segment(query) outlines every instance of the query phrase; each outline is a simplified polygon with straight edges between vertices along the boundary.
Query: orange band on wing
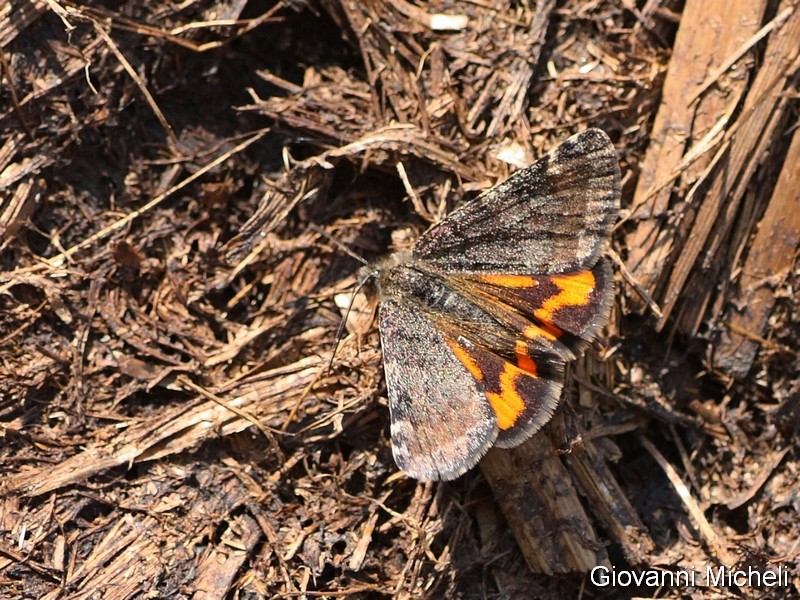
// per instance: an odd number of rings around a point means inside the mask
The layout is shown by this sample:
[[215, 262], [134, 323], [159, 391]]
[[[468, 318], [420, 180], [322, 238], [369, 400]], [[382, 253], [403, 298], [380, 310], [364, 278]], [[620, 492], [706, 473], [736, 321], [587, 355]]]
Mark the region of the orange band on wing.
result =
[[[516, 382], [520, 376], [536, 377], [536, 364], [526, 353], [523, 341], [517, 343], [517, 358], [519, 367], [496, 356], [492, 358], [503, 365], [502, 371], [497, 374], [498, 381], [486, 382], [486, 374], [479, 364], [480, 358], [473, 356], [464, 348], [452, 339], [446, 338], [446, 342], [458, 359], [482, 386], [485, 394], [497, 418], [498, 427], [502, 430], [510, 429], [525, 410], [525, 402], [517, 391]], [[498, 392], [488, 391], [487, 385], [500, 387]], [[496, 365], [492, 365], [497, 373]]]
[[477, 381], [482, 382], [484, 375], [481, 369], [470, 354], [457, 343], [449, 338], [445, 338], [445, 341], [459, 360], [467, 369]]
[[563, 333], [560, 329], [549, 323], [543, 322], [542, 326], [531, 324], [527, 325], [521, 334], [527, 339], [534, 340], [538, 337], [543, 337], [551, 341], [557, 340]]
[[523, 340], [518, 340], [516, 343], [515, 352], [517, 360], [517, 366], [524, 371], [531, 375], [535, 376], [538, 371], [537, 363], [528, 355], [527, 344]]
[[500, 392], [496, 393], [486, 391], [485, 393], [497, 417], [498, 427], [502, 430], [510, 429], [525, 409], [525, 403], [517, 391], [515, 383], [521, 372], [521, 370], [510, 363], [506, 363], [505, 367], [500, 376]]
[[530, 288], [539, 285], [537, 280], [533, 277], [521, 275], [488, 274], [490, 275], [482, 275], [478, 277], [479, 280], [485, 283], [497, 286], [509, 288]]
[[550, 280], [560, 289], [559, 293], [549, 298], [534, 313], [534, 317], [547, 324], [552, 321], [556, 312], [561, 309], [570, 306], [582, 306], [588, 304], [592, 293], [596, 287], [596, 278], [592, 271], [582, 271], [577, 273], [550, 276]]

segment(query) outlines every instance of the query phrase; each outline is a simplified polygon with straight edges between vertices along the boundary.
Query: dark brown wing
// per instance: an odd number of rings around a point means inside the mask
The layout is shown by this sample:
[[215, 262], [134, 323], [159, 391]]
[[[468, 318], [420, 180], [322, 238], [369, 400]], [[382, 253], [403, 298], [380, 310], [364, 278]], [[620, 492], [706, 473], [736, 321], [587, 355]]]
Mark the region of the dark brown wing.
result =
[[576, 357], [608, 321], [614, 294], [612, 271], [607, 260], [601, 259], [592, 268], [551, 275], [524, 276], [495, 274], [456, 275], [446, 278], [450, 285], [470, 301], [493, 313], [510, 330], [517, 331], [528, 346], [529, 352], [536, 355], [546, 353], [555, 354], [566, 361]]

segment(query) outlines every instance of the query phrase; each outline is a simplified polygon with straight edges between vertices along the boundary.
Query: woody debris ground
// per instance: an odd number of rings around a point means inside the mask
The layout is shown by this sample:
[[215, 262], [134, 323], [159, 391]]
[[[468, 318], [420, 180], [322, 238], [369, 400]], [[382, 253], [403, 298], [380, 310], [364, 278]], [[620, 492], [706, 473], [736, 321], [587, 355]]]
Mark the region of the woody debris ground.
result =
[[[800, 597], [799, 406], [800, 230], [798, 94], [800, 11], [797, 0], [580, 0], [417, 2], [407, 0], [153, 1], [9, 0], [0, 8], [0, 598], [629, 598]], [[512, 451], [492, 450], [477, 468], [451, 483], [421, 483], [400, 474], [392, 458], [385, 383], [372, 300], [357, 293], [334, 359], [330, 361], [361, 263], [411, 245], [428, 226], [574, 134], [593, 126], [607, 132], [619, 154], [623, 205], [609, 252], [617, 284], [610, 325], [588, 352], [571, 366], [558, 413], [542, 432]], [[641, 574], [706, 572], [706, 568], [785, 576], [778, 584], [732, 578], [635, 582]], [[604, 585], [590, 575], [595, 568], [618, 578]]]

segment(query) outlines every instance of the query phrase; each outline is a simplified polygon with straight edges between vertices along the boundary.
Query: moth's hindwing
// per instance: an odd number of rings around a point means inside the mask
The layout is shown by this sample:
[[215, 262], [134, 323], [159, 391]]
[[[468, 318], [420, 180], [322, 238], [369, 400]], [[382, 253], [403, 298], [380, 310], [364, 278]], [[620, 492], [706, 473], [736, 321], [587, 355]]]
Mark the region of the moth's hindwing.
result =
[[481, 327], [470, 333], [467, 323], [448, 320], [440, 315], [438, 325], [456, 340], [457, 347], [448, 342], [454, 352], [481, 385], [497, 419], [499, 430], [496, 446], [509, 448], [516, 446], [538, 430], [550, 419], [560, 397], [566, 360], [573, 358], [596, 334], [607, 318], [613, 296], [610, 266], [603, 259], [591, 269], [556, 275], [536, 276], [481, 275], [456, 284], [453, 278], [448, 278], [455, 288], [491, 314], [507, 328], [505, 335], [486, 335], [487, 327]]
[[510, 448], [518, 445], [550, 420], [558, 404], [563, 385], [563, 362], [555, 357], [530, 355], [523, 341], [517, 343], [515, 360], [509, 361], [487, 349], [475, 344], [463, 336], [447, 339], [448, 344], [454, 353], [482, 388], [486, 399], [491, 408], [499, 430], [495, 445], [499, 447]]
[[533, 276], [483, 274], [466, 277], [466, 285], [458, 286], [470, 296], [470, 288], [484, 298], [489, 298], [491, 303], [507, 305], [519, 313], [518, 321], [524, 325], [516, 327], [523, 339], [527, 341], [529, 352], [533, 354], [554, 353], [565, 359], [572, 359], [594, 338], [607, 321], [613, 299], [613, 279], [610, 266], [607, 261], [601, 259], [592, 268], [560, 274]]

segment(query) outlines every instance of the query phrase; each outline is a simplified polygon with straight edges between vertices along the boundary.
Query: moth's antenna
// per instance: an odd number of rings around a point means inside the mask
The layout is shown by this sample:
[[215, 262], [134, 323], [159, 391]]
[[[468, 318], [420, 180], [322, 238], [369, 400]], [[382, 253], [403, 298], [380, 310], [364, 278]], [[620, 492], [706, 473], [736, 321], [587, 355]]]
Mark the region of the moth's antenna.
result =
[[340, 250], [349, 256], [360, 262], [363, 265], [367, 265], [368, 261], [353, 251], [343, 243], [332, 236], [322, 229], [313, 224], [309, 224], [309, 229], [310, 229], [326, 239], [333, 244]]
[[337, 329], [334, 346], [325, 374], [330, 372], [340, 342], [356, 296], [358, 293], [374, 275], [374, 270], [361, 269], [356, 286], [350, 296], [350, 301], [346, 311]]
[[[326, 369], [325, 374], [330, 372], [340, 342], [356, 296], [363, 287], [373, 276], [374, 272], [366, 269], [362, 269], [358, 278], [358, 282], [350, 297], [350, 301], [344, 316], [337, 329], [333, 351]], [[315, 232], [329, 241], [341, 251], [358, 261], [363, 265], [369, 265], [368, 261], [353, 251], [339, 240], [335, 238], [322, 229], [313, 224], [309, 224], [308, 228]]]

